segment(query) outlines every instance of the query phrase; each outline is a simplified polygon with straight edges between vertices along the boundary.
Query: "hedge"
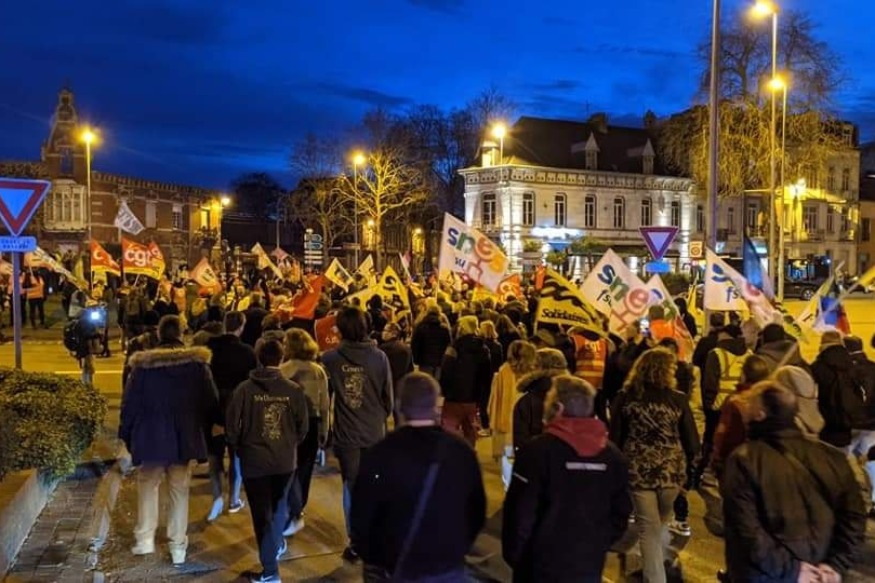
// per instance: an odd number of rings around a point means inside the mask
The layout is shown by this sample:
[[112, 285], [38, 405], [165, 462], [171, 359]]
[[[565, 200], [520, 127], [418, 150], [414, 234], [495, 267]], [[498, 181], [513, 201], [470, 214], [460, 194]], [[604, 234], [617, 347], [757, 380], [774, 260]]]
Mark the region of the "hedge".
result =
[[62, 375], [26, 372], [0, 367], [0, 480], [6, 473], [30, 469], [42, 470], [51, 478], [61, 478], [73, 472], [83, 453], [95, 438], [102, 426], [107, 407], [106, 400], [94, 389], [83, 384], [77, 379]]

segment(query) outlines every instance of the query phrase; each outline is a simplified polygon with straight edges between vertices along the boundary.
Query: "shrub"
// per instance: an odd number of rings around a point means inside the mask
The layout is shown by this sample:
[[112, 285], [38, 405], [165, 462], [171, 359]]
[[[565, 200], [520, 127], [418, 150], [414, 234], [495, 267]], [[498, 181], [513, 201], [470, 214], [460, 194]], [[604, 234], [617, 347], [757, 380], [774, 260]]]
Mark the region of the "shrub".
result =
[[26, 372], [0, 367], [0, 478], [10, 472], [31, 469], [44, 471], [52, 478], [59, 478], [69, 474], [74, 470], [83, 452], [92, 442], [102, 426], [107, 407], [105, 399], [93, 388], [85, 386], [77, 379], [61, 375]]
[[527, 239], [523, 241], [522, 249], [524, 253], [534, 253], [541, 252], [543, 246], [543, 242], [537, 239]]

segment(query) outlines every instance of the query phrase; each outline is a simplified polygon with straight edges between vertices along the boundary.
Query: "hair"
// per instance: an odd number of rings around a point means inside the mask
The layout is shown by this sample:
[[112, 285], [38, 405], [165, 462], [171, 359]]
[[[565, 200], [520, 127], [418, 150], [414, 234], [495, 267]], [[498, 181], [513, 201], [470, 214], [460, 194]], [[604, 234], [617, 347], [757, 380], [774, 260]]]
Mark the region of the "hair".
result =
[[505, 314], [500, 314], [496, 322], [496, 330], [498, 334], [509, 334], [517, 331], [516, 326], [509, 316]]
[[378, 294], [374, 294], [367, 302], [367, 307], [373, 310], [381, 310], [383, 306], [382, 296]]
[[798, 400], [795, 394], [789, 389], [776, 381], [766, 380], [756, 384], [745, 394], [745, 398], [749, 403], [758, 398], [767, 419], [778, 421], [786, 425], [791, 425], [795, 423], [795, 418], [798, 412]]
[[246, 319], [245, 315], [239, 311], [229, 311], [224, 316], [224, 328], [226, 333], [233, 333], [240, 329], [245, 325]]
[[679, 312], [683, 314], [687, 312], [688, 307], [686, 299], [681, 297], [682, 298], [675, 298], [675, 304]]
[[675, 390], [677, 386], [675, 374], [677, 365], [677, 356], [664, 347], [657, 347], [643, 353], [634, 364], [624, 385], [624, 389], [640, 396], [647, 389], [666, 389]]
[[594, 403], [596, 391], [591, 384], [584, 380], [569, 374], [556, 376], [552, 380], [551, 391], [555, 394], [547, 399], [552, 405], [561, 404], [563, 408], [563, 417], [580, 418], [592, 417], [594, 410]]
[[182, 337], [182, 330], [180, 318], [176, 315], [165, 315], [160, 320], [158, 324], [158, 336], [160, 342], [180, 341]]
[[492, 321], [485, 320], [479, 324], [479, 334], [482, 338], [490, 340], [495, 340], [498, 338], [495, 325]]
[[356, 306], [351, 306], [343, 309], [336, 315], [336, 325], [342, 339], [353, 342], [362, 342], [368, 339], [368, 327], [364, 312]]
[[712, 312], [709, 317], [709, 323], [710, 327], [716, 330], [722, 329], [726, 324], [726, 318], [724, 312]]
[[256, 356], [260, 365], [264, 367], [276, 367], [282, 362], [283, 356], [283, 347], [279, 341], [271, 339], [260, 342], [256, 349]]
[[767, 379], [771, 373], [770, 367], [768, 361], [762, 357], [757, 355], [750, 355], [745, 361], [742, 368], [742, 378], [745, 383], [749, 384], [753, 384]]
[[679, 345], [676, 339], [672, 337], [665, 337], [658, 342], [658, 346], [663, 347], [671, 351], [676, 355], [679, 353]]
[[396, 411], [407, 420], [426, 420], [435, 418], [440, 390], [438, 383], [433, 377], [424, 373], [414, 372], [403, 377], [398, 383], [397, 394]]
[[223, 321], [224, 311], [220, 305], [212, 304], [212, 299], [211, 299], [207, 309], [207, 320], [211, 322], [217, 322], [221, 323]]
[[478, 321], [475, 315], [465, 315], [458, 319], [457, 332], [457, 337], [461, 337], [467, 335], [475, 335], [478, 330]]
[[852, 353], [859, 352], [863, 352], [863, 342], [861, 338], [851, 335], [849, 335], [844, 337], [844, 344], [847, 350]]
[[538, 369], [538, 364], [537, 351], [534, 345], [529, 342], [522, 340], [515, 340], [509, 345], [506, 361], [515, 375], [520, 376], [533, 372]]
[[260, 292], [252, 292], [249, 296], [250, 300], [249, 307], [263, 307], [263, 294]]
[[394, 322], [388, 322], [384, 327], [382, 334], [382, 340], [387, 342], [399, 339], [402, 335], [402, 331], [401, 327], [398, 323]]
[[550, 347], [537, 349], [537, 355], [538, 369], [542, 371], [557, 370], [567, 370], [567, 360], [564, 354], [560, 350]]
[[739, 325], [734, 323], [729, 324], [722, 328], [722, 332], [728, 335], [733, 338], [738, 338], [742, 337], [742, 331]]
[[279, 317], [275, 314], [271, 313], [265, 316], [262, 321], [262, 331], [277, 330], [281, 330]]
[[648, 310], [648, 318], [651, 320], [665, 320], [665, 309], [660, 305], [651, 305]]
[[290, 328], [285, 335], [285, 348], [284, 355], [286, 359], [292, 360], [315, 361], [319, 355], [320, 351], [319, 346], [307, 331], [296, 328]]
[[784, 340], [786, 337], [782, 324], [773, 323], [765, 326], [762, 331], [762, 339], [763, 343], [769, 343]]

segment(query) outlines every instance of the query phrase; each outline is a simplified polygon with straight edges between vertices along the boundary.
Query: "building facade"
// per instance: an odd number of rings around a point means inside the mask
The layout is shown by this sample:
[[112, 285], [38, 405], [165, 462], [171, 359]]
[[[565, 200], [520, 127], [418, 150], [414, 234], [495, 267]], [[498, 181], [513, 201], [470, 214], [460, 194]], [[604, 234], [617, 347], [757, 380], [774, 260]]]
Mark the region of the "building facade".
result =
[[502, 243], [515, 268], [519, 268], [521, 253], [539, 243], [542, 251], [566, 251], [574, 240], [584, 238], [615, 250], [626, 258], [635, 270], [648, 256], [638, 229], [643, 226], [677, 226], [679, 233], [666, 256], [677, 270], [686, 270], [691, 262], [690, 242], [704, 239], [704, 205], [694, 197], [694, 185], [690, 179], [667, 175], [655, 149], [655, 116], [648, 112], [643, 128], [609, 126], [603, 113], [581, 122], [522, 117], [509, 131], [504, 143], [486, 142], [480, 166], [461, 170], [465, 180], [465, 220]]
[[[43, 144], [39, 161], [14, 161], [0, 162], [0, 176], [44, 179], [52, 181], [52, 188], [28, 229], [29, 234], [36, 235], [41, 247], [48, 251], [83, 251], [87, 248], [89, 235], [104, 245], [111, 254], [119, 257], [121, 232], [113, 225], [120, 205], [124, 200], [146, 228], [137, 236], [123, 234], [128, 238], [143, 242], [154, 241], [161, 247], [169, 268], [195, 263], [203, 255], [217, 253], [221, 239], [222, 208], [220, 194], [207, 189], [106, 173], [91, 168], [91, 189], [88, 193], [88, 163], [85, 145], [81, 138], [84, 128], [80, 126], [73, 93], [65, 88], [59, 94], [49, 136]], [[99, 148], [93, 151], [99, 158]]]

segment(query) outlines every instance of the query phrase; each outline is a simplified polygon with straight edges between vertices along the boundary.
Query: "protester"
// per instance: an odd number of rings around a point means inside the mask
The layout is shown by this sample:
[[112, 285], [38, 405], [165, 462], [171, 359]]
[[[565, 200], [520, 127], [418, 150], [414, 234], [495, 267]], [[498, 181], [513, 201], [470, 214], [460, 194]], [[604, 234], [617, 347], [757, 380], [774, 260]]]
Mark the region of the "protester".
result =
[[513, 582], [518, 583], [547, 581], [560, 583], [601, 582], [606, 553], [626, 530], [633, 507], [629, 487], [629, 465], [619, 449], [608, 441], [608, 431], [602, 421], [593, 418], [596, 390], [583, 380], [567, 375], [554, 376], [547, 399], [545, 432], [531, 441], [517, 456], [510, 488], [505, 499], [502, 532], [502, 554], [514, 571]]
[[756, 351], [757, 355], [763, 357], [769, 365], [770, 373], [775, 371], [779, 366], [788, 365], [799, 367], [808, 370], [809, 366], [801, 355], [798, 342], [787, 335], [781, 324], [769, 324], [762, 330], [762, 343]]
[[522, 377], [519, 382], [517, 389], [520, 396], [514, 408], [512, 426], [514, 450], [518, 451], [543, 432], [543, 423], [546, 397], [552, 385], [552, 378], [568, 373], [566, 358], [560, 351], [552, 348], [542, 348], [537, 351], [538, 367], [536, 371]]
[[509, 446], [512, 452], [512, 424], [514, 407], [521, 394], [517, 389], [520, 379], [533, 372], [537, 369], [537, 352], [531, 343], [521, 340], [515, 340], [509, 346], [507, 358], [493, 378], [488, 409], [492, 431], [492, 457], [497, 460], [506, 453]]
[[47, 328], [45, 320], [45, 311], [44, 307], [46, 296], [46, 288], [45, 281], [39, 272], [31, 269], [26, 273], [24, 291], [29, 309], [29, 318], [33, 329], [37, 329], [37, 315], [39, 320], [39, 327], [43, 328]]
[[130, 360], [133, 355], [141, 351], [151, 349], [157, 346], [160, 342], [157, 329], [160, 318], [156, 311], [148, 310], [143, 317], [144, 332], [139, 335], [129, 340], [127, 346], [125, 361], [122, 374], [122, 387], [125, 388], [130, 372]]
[[[356, 307], [347, 307], [337, 312], [336, 323], [341, 339], [339, 347], [324, 354], [322, 360], [328, 374], [330, 388], [334, 396], [334, 423], [333, 428], [334, 450], [340, 465], [343, 488], [343, 505], [348, 534], [350, 534], [350, 499], [359, 470], [361, 456], [384, 437], [387, 419], [393, 409], [393, 389], [390, 365], [386, 356], [368, 337], [368, 329], [364, 313]], [[344, 552], [344, 559], [351, 562], [358, 561], [358, 555], [352, 543]]]
[[485, 521], [486, 499], [479, 465], [474, 451], [458, 438], [442, 430], [438, 424], [439, 387], [431, 376], [414, 372], [401, 380], [398, 389], [397, 409], [402, 419], [402, 427], [374, 446], [363, 458], [352, 501], [352, 543], [364, 560], [364, 582], [404, 581], [456, 582], [465, 580], [465, 557]]
[[[235, 310], [225, 313], [223, 327], [224, 333], [208, 339], [207, 346], [211, 351], [210, 367], [218, 389], [221, 414], [217, 425], [224, 427], [225, 414], [233, 394], [238, 386], [249, 378], [250, 373], [256, 368], [257, 364], [255, 353], [251, 347], [241, 342], [240, 337], [245, 327], [246, 320], [244, 314]], [[223, 493], [225, 451], [228, 451], [228, 486], [229, 490], [228, 509], [230, 513], [237, 513], [245, 506], [240, 496], [242, 484], [239, 457], [226, 439], [225, 434], [219, 433], [212, 437], [209, 460], [210, 479], [213, 496], [213, 503], [207, 518], [208, 522], [214, 521], [223, 513], [225, 501]]]
[[726, 527], [725, 546], [728, 580], [732, 582], [769, 581], [840, 583], [853, 563], [864, 540], [866, 521], [862, 499], [852, 471], [843, 453], [824, 444], [804, 437], [796, 426], [797, 400], [789, 390], [776, 382], [766, 381], [756, 385], [744, 397], [748, 442], [737, 448], [728, 459], [721, 483]]
[[371, 338], [380, 341], [383, 331], [388, 321], [384, 312], [382, 296], [375, 294], [368, 300], [366, 305], [367, 309], [366, 313], [367, 319], [370, 325]]
[[675, 499], [687, 481], [688, 469], [694, 462], [699, 452], [699, 440], [688, 399], [676, 390], [676, 356], [664, 348], [655, 348], [643, 353], [634, 366], [624, 387], [612, 405], [610, 438], [628, 458], [630, 466], [630, 481], [641, 548], [644, 580], [650, 583], [663, 583], [667, 580], [664, 564], [663, 535], [672, 513]]
[[226, 432], [228, 444], [236, 449], [240, 460], [244, 486], [249, 502], [262, 573], [250, 580], [260, 583], [280, 583], [278, 560], [288, 549], [282, 534], [289, 516], [288, 499], [297, 467], [297, 449], [308, 432], [308, 410], [305, 396], [301, 387], [285, 378], [279, 368], [283, 355], [283, 348], [279, 341], [270, 339], [259, 344], [257, 356], [260, 367], [250, 372], [248, 380], [241, 383], [232, 396], [227, 412]]
[[[863, 350], [863, 343], [861, 339], [855, 336], [846, 336], [843, 341], [853, 361], [853, 378], [857, 388], [857, 395], [861, 396], [859, 407], [861, 411], [852, 427], [851, 442], [846, 451], [857, 460], [861, 460], [869, 477], [870, 483], [875, 484], [875, 462], [870, 460], [871, 453], [875, 445], [875, 362], [869, 360]], [[873, 492], [873, 503], [875, 503], [875, 492]]]
[[437, 305], [432, 305], [427, 308], [423, 319], [415, 325], [411, 342], [411, 348], [414, 362], [418, 367], [419, 371], [432, 375], [435, 379], [440, 379], [440, 368], [444, 354], [451, 343], [451, 337], [449, 324]]
[[514, 305], [518, 305], [520, 310], [523, 306], [518, 302], [510, 302], [504, 306], [505, 313], [498, 316], [495, 325], [497, 335], [497, 339], [502, 348], [502, 354], [506, 356], [508, 353], [510, 345], [515, 341], [524, 339], [519, 329], [508, 314], [514, 311]]
[[709, 326], [708, 333], [699, 340], [694, 351], [692, 358], [692, 362], [700, 371], [700, 378], [704, 376], [705, 367], [708, 354], [717, 346], [718, 341], [718, 337], [725, 325], [725, 316], [723, 312], [712, 312], [709, 317]]
[[822, 333], [820, 351], [811, 367], [813, 377], [818, 387], [818, 398], [820, 411], [825, 421], [825, 425], [820, 437], [824, 441], [837, 447], [844, 448], [851, 446], [853, 429], [866, 429], [866, 404], [855, 375], [853, 360], [844, 344], [841, 333], [833, 330]]
[[804, 436], [810, 439], [817, 440], [824, 427], [825, 422], [819, 410], [818, 399], [818, 388], [812, 377], [806, 370], [796, 366], [783, 366], [774, 372], [774, 381], [788, 389], [795, 395], [797, 403], [796, 426]]
[[473, 316], [462, 316], [458, 322], [457, 337], [445, 353], [441, 366], [440, 384], [444, 400], [442, 415], [442, 426], [447, 430], [463, 436], [474, 447], [478, 430], [477, 411], [478, 403], [482, 402], [482, 394], [489, 389], [492, 379], [492, 367], [490, 353], [482, 338], [477, 336], [478, 326], [477, 317]]
[[193, 461], [207, 459], [207, 442], [212, 425], [219, 415], [217, 390], [209, 368], [210, 351], [201, 347], [186, 348], [181, 341], [182, 333], [179, 317], [166, 315], [158, 324], [159, 345], [155, 349], [138, 352], [131, 357], [131, 372], [122, 402], [119, 435], [132, 455], [133, 465], [140, 466], [138, 474], [138, 512], [133, 555], [154, 554], [159, 507], [158, 492], [162, 477], [167, 476], [170, 503], [168, 511], [167, 534], [173, 565], [184, 564], [188, 542], [187, 536], [189, 488]]
[[245, 326], [240, 338], [243, 343], [253, 348], [262, 333], [262, 325], [264, 318], [269, 314], [264, 307], [264, 296], [259, 292], [252, 292], [249, 296], [248, 306], [243, 312], [245, 319]]
[[674, 301], [679, 313], [686, 328], [692, 338], [696, 338], [698, 335], [698, 327], [694, 316], [689, 311], [686, 298], [675, 298]]
[[392, 322], [385, 325], [383, 329], [382, 338], [382, 343], [378, 346], [386, 355], [390, 366], [393, 382], [393, 386], [405, 375], [414, 371], [414, 365], [411, 349], [408, 344], [401, 340], [401, 327], [396, 323]]
[[[491, 320], [485, 320], [480, 322], [478, 332], [478, 336], [483, 339], [485, 345], [489, 351], [490, 357], [492, 378], [496, 374], [503, 363], [504, 363], [505, 357], [501, 344], [499, 343], [495, 325]], [[491, 382], [481, 391], [478, 403], [478, 410], [481, 426], [480, 437], [486, 437], [491, 436], [491, 424], [489, 416], [488, 408], [491, 392]]]

